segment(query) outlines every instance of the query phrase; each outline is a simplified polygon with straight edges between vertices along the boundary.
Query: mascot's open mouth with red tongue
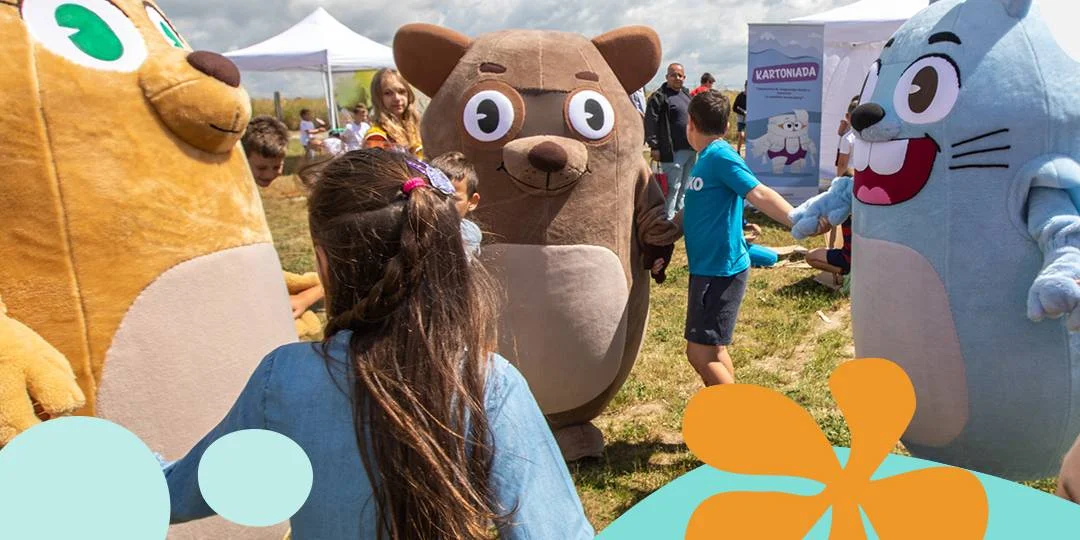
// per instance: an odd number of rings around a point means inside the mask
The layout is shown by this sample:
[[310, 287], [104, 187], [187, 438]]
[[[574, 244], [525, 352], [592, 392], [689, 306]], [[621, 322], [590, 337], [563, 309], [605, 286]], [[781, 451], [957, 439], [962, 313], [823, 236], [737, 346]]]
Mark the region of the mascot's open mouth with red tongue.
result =
[[866, 204], [881, 206], [895, 205], [911, 199], [921, 191], [929, 179], [936, 157], [940, 150], [938, 145], [930, 136], [916, 139], [904, 139], [881, 142], [856, 141], [852, 157], [855, 170], [854, 183], [855, 198]]

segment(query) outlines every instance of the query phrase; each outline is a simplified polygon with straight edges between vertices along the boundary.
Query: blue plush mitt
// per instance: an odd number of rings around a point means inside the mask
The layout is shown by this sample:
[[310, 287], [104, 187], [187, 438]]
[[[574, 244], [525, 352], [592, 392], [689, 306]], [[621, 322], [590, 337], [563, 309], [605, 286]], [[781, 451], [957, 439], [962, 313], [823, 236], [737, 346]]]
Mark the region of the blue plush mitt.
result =
[[795, 239], [800, 240], [816, 235], [820, 218], [825, 217], [832, 226], [838, 226], [848, 219], [851, 213], [853, 193], [853, 179], [849, 177], [837, 177], [831, 184], [829, 190], [810, 199], [792, 211], [788, 216], [793, 224], [792, 234]]

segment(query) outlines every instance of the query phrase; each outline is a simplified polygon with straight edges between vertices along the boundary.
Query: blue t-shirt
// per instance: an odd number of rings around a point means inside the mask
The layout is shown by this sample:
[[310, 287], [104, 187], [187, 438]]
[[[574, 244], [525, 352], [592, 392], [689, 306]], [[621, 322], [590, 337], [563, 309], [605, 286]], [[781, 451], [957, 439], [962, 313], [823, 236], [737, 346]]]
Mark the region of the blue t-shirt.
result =
[[467, 254], [473, 257], [479, 257], [482, 240], [482, 232], [478, 226], [473, 222], [467, 219], [461, 219], [461, 231]]
[[742, 231], [744, 196], [760, 184], [744, 161], [727, 142], [721, 139], [713, 142], [701, 152], [691, 174], [686, 193], [683, 214], [683, 227], [690, 273], [697, 276], [719, 277], [736, 275], [750, 267], [750, 261]]

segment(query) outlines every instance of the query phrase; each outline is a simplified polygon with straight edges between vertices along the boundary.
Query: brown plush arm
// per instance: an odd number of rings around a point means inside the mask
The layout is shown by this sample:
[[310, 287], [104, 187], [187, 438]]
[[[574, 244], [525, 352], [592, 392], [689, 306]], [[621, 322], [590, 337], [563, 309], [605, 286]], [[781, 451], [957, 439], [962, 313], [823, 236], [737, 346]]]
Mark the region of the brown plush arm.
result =
[[31, 329], [8, 316], [2, 300], [0, 298], [0, 446], [7, 444], [17, 435], [40, 422], [33, 404], [38, 404], [44, 413], [53, 416], [68, 414], [84, 405], [85, 398], [68, 361], [62, 354]]
[[637, 194], [635, 204], [635, 221], [639, 240], [642, 244], [658, 246], [663, 245], [673, 245], [682, 235], [682, 230], [676, 222], [668, 220], [665, 213], [665, 199], [659, 187], [647, 165], [642, 161], [637, 184]]
[[[652, 268], [656, 259], [663, 259], [664, 270], [670, 261], [675, 242], [681, 237], [682, 231], [678, 223], [667, 220], [664, 206], [665, 200], [660, 188], [646, 164], [642, 162], [640, 167], [635, 204], [635, 222], [643, 256], [643, 264], [645, 268]], [[662, 283], [666, 277], [663, 268], [658, 275], [654, 276], [658, 282]]]

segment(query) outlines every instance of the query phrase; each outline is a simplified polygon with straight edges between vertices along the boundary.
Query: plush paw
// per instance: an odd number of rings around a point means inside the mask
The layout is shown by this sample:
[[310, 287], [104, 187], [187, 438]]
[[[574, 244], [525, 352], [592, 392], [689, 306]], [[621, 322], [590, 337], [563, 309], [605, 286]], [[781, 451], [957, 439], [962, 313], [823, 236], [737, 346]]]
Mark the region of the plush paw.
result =
[[[670, 263], [674, 249], [674, 244], [663, 246], [653, 246], [647, 244], [643, 246], [643, 267], [652, 271], [652, 275], [657, 284], [663, 284], [666, 280], [666, 269]], [[662, 261], [662, 264], [656, 265], [657, 261]]]
[[817, 235], [821, 220], [825, 218], [816, 212], [802, 211], [796, 209], [789, 214], [789, 219], [793, 224], [791, 231], [793, 237], [797, 240], [802, 240]]
[[822, 233], [822, 220], [826, 221], [833, 226], [839, 225], [847, 219], [851, 211], [851, 199], [852, 179], [848, 177], [839, 177], [833, 181], [828, 191], [812, 198], [790, 212], [788, 217], [792, 224], [792, 234], [798, 241]]
[[321, 321], [315, 313], [311, 311], [306, 311], [298, 318], [294, 319], [298, 339], [302, 341], [316, 341], [322, 338], [323, 326]]
[[43, 413], [51, 417], [72, 413], [85, 404], [85, 398], [67, 359], [34, 331], [0, 312], [0, 446], [7, 444], [17, 435], [40, 422], [35, 406]]
[[1064, 272], [1044, 272], [1035, 281], [1029, 291], [1028, 300], [1028, 317], [1033, 321], [1037, 322], [1047, 318], [1054, 319], [1064, 316], [1068, 316], [1067, 325], [1070, 332], [1080, 331], [1080, 284], [1075, 277]]
[[319, 285], [320, 281], [317, 272], [309, 272], [301, 275], [289, 272], [284, 272], [285, 279], [287, 288], [290, 295], [295, 295]]

